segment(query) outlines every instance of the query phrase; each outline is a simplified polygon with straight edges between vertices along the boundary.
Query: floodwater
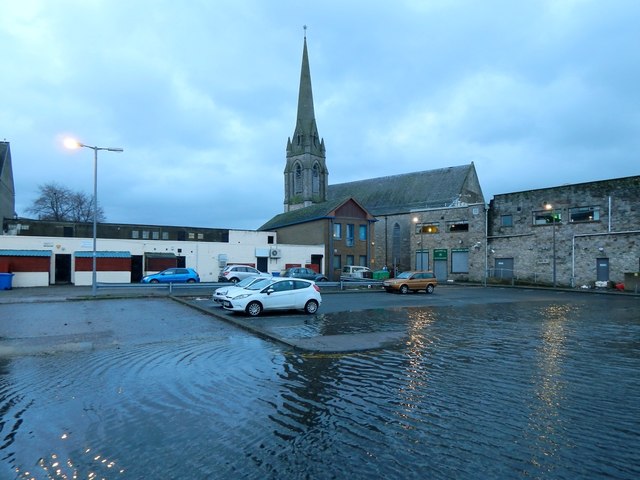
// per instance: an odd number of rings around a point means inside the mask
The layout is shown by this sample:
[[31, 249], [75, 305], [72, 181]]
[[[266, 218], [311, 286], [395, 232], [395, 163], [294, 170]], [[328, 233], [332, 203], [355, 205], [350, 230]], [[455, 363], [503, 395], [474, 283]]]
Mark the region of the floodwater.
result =
[[514, 303], [443, 307], [419, 307], [319, 315], [279, 329], [279, 335], [295, 337], [402, 330], [407, 340], [395, 348], [344, 354], [303, 353], [259, 338], [212, 317], [202, 319], [212, 327], [195, 335], [80, 351], [0, 358], [0, 479], [99, 478], [157, 479], [161, 478], [352, 479], [465, 479], [469, 478], [640, 479], [640, 319], [637, 300], [604, 298], [582, 302]]

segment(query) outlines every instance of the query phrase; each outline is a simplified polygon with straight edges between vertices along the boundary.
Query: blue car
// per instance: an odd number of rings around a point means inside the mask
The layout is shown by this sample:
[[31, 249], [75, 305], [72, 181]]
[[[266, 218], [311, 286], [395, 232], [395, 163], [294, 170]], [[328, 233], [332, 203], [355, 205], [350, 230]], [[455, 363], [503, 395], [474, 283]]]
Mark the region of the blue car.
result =
[[191, 268], [170, 268], [161, 272], [143, 277], [140, 283], [195, 283], [200, 282], [200, 278], [197, 272]]

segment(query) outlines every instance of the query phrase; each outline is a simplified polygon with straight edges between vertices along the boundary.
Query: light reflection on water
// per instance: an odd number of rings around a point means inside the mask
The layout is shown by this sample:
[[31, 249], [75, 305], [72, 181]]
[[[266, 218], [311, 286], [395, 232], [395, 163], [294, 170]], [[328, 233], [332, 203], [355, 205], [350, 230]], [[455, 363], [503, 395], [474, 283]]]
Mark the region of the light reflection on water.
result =
[[361, 312], [351, 312], [345, 321], [344, 315], [320, 315], [288, 330], [289, 335], [363, 333], [388, 329], [406, 331], [406, 344], [394, 349], [346, 354], [300, 353], [263, 341], [224, 324], [219, 336], [52, 356], [0, 359], [0, 478], [345, 478], [500, 478], [634, 478], [639, 475], [640, 361], [640, 325], [633, 309], [620, 311], [614, 320], [606, 321], [609, 306], [506, 304]]

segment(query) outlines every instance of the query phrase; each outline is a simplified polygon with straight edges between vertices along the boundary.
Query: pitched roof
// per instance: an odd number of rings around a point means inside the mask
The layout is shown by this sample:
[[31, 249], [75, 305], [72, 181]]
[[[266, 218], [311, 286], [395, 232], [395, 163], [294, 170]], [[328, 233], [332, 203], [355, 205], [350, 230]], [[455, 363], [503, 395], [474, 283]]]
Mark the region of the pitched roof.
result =
[[273, 230], [279, 228], [308, 222], [331, 217], [332, 212], [348, 199], [339, 199], [335, 200], [319, 203], [277, 215], [257, 229], [260, 231]]
[[[383, 177], [332, 185], [328, 189], [328, 201], [337, 201], [342, 198], [353, 197], [365, 208], [375, 216], [410, 212], [409, 211], [417, 209], [444, 207], [455, 204], [465, 191], [465, 186], [470, 175], [475, 174], [475, 166], [471, 164]], [[475, 203], [477, 199], [473, 199], [470, 203]]]
[[274, 230], [278, 228], [325, 219], [335, 218], [345, 213], [341, 209], [350, 204], [364, 213], [368, 221], [375, 221], [375, 217], [369, 213], [356, 199], [349, 197], [350, 198], [340, 199], [310, 205], [310, 206], [283, 213], [276, 216], [260, 227], [258, 230]]

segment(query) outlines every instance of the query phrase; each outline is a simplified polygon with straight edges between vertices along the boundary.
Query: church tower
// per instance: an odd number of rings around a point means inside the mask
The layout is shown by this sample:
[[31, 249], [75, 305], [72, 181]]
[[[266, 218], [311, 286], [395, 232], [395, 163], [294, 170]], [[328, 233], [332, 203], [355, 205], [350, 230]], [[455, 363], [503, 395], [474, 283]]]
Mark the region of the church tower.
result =
[[285, 188], [284, 211], [287, 212], [308, 206], [317, 203], [325, 202], [327, 198], [328, 176], [326, 161], [324, 140], [319, 137], [315, 117], [306, 38], [306, 26], [305, 32], [298, 102], [296, 127], [292, 138], [288, 138], [286, 152], [286, 166], [284, 172]]

